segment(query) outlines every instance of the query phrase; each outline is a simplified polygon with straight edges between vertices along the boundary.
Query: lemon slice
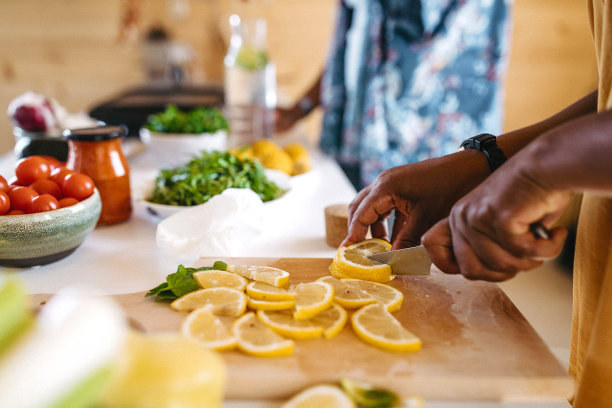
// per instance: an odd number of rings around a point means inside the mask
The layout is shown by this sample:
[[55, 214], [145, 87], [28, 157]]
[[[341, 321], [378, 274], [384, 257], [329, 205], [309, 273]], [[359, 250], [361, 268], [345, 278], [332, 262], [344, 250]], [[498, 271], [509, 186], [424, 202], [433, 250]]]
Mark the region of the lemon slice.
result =
[[391, 274], [391, 268], [389, 265], [380, 263], [369, 259], [367, 255], [389, 251], [391, 246], [388, 242], [374, 238], [350, 245], [347, 247], [341, 246], [338, 250], [330, 267], [330, 271], [332, 275], [338, 278], [354, 278], [379, 282], [387, 282], [396, 277]]
[[288, 338], [300, 340], [316, 338], [321, 336], [325, 329], [311, 320], [303, 321], [297, 321], [294, 319], [291, 311], [270, 311], [258, 310], [257, 316], [264, 324], [272, 329], [276, 332]]
[[333, 385], [321, 384], [306, 389], [296, 395], [280, 407], [283, 408], [356, 408], [355, 403], [338, 387]]
[[213, 314], [211, 305], [207, 305], [191, 312], [183, 322], [181, 326], [181, 332], [187, 338], [210, 349], [218, 350], [219, 351], [233, 349], [236, 345], [236, 339], [217, 317]]
[[232, 332], [236, 338], [239, 349], [248, 354], [260, 357], [282, 357], [292, 355], [294, 348], [294, 342], [279, 335], [260, 321], [258, 319], [253, 312], [248, 312], [236, 320], [232, 327]]
[[332, 276], [324, 276], [317, 279], [317, 281], [325, 282], [331, 284], [334, 288], [334, 301], [348, 309], [356, 309], [365, 305], [374, 303], [376, 302], [376, 298], [348, 280], [336, 278]]
[[265, 283], [277, 287], [287, 287], [289, 279], [289, 273], [280, 269], [268, 266], [254, 265], [228, 265], [227, 270], [238, 274], [248, 279]]
[[289, 300], [293, 301], [295, 298], [295, 294], [290, 292], [285, 289], [277, 287], [261, 282], [254, 281], [249, 283], [246, 287], [246, 293], [253, 299], [267, 301], [282, 301]]
[[244, 291], [248, 281], [240, 275], [230, 272], [218, 270], [203, 270], [205, 271], [200, 271], [193, 274], [194, 278], [201, 288], [226, 287], [242, 291]]
[[351, 323], [356, 334], [365, 342], [372, 345], [388, 351], [399, 352], [412, 352], [420, 350], [421, 346], [421, 340], [412, 333], [406, 329], [387, 311], [383, 305], [376, 303], [362, 307], [351, 316]]
[[216, 287], [218, 288], [201, 289], [191, 292], [173, 301], [170, 305], [173, 310], [184, 312], [190, 312], [203, 306], [208, 305], [212, 305], [212, 311], [216, 314], [236, 317], [241, 315], [245, 312], [247, 301], [245, 293], [237, 290], [223, 287]]
[[[372, 281], [348, 278], [341, 279], [341, 283], [352, 290], [354, 292], [360, 292], [375, 299], [375, 301], [383, 305], [389, 313], [400, 309], [403, 301], [403, 293], [397, 289], [389, 285]], [[337, 296], [335, 300], [341, 303]]]
[[302, 283], [296, 286], [294, 290], [295, 294], [295, 305], [294, 320], [306, 320], [329, 308], [332, 304], [334, 297], [334, 289], [331, 284], [324, 282], [318, 282], [314, 282]]
[[310, 320], [312, 323], [322, 327], [323, 329], [323, 335], [326, 339], [330, 339], [340, 333], [345, 326], [347, 321], [347, 312], [343, 307], [335, 303], [334, 302], [330, 308], [318, 314]]
[[259, 300], [248, 297], [247, 300], [247, 306], [251, 309], [257, 310], [274, 311], [289, 309], [293, 308], [295, 304], [295, 300], [285, 300], [273, 301]]

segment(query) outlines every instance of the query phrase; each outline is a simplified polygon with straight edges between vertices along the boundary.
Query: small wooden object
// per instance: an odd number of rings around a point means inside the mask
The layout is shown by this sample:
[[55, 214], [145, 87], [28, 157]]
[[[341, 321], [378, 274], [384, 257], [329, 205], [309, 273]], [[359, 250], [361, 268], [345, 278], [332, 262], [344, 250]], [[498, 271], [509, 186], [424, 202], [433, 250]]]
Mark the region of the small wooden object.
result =
[[331, 246], [337, 248], [347, 235], [348, 229], [348, 204], [334, 204], [326, 207], [324, 211], [325, 216], [326, 238], [326, 243]]

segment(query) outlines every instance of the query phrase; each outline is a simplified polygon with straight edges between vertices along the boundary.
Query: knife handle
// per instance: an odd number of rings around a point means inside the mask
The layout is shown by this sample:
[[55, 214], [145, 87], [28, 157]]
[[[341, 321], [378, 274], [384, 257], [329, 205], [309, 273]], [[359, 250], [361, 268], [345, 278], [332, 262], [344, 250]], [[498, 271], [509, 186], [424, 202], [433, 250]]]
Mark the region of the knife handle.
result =
[[550, 239], [552, 235], [551, 234], [551, 233], [545, 226], [538, 222], [537, 222], [530, 225], [530, 231], [536, 238], [543, 239]]

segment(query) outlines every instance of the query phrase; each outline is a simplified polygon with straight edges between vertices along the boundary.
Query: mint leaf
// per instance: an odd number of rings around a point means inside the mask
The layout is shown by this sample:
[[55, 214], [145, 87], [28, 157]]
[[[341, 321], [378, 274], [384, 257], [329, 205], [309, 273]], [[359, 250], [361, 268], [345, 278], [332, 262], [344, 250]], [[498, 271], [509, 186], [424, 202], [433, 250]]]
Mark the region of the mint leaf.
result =
[[[210, 270], [214, 267], [206, 267], [196, 268], [186, 267], [181, 264], [178, 267], [176, 272], [168, 275], [165, 282], [150, 290], [144, 297], [156, 296], [156, 301], [172, 301], [190, 292], [200, 289], [198, 284], [193, 277], [193, 273], [204, 270]], [[227, 267], [223, 262], [219, 262], [224, 265]]]

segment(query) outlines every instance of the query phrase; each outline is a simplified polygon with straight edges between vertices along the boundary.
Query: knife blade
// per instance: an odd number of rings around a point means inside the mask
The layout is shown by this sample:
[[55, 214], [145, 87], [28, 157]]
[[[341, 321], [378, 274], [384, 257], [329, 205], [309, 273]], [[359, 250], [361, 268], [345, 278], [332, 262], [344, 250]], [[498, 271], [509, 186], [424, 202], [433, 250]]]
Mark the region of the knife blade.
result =
[[432, 263], [423, 245], [395, 250], [369, 255], [366, 257], [372, 260], [390, 265], [394, 275], [425, 275], [429, 274]]
[[[423, 245], [413, 247], [395, 250], [369, 255], [366, 258], [382, 263], [391, 265], [393, 275], [425, 275], [429, 274], [432, 263]], [[538, 239], [550, 239], [552, 235], [550, 231], [538, 221], [530, 226], [531, 233]]]

